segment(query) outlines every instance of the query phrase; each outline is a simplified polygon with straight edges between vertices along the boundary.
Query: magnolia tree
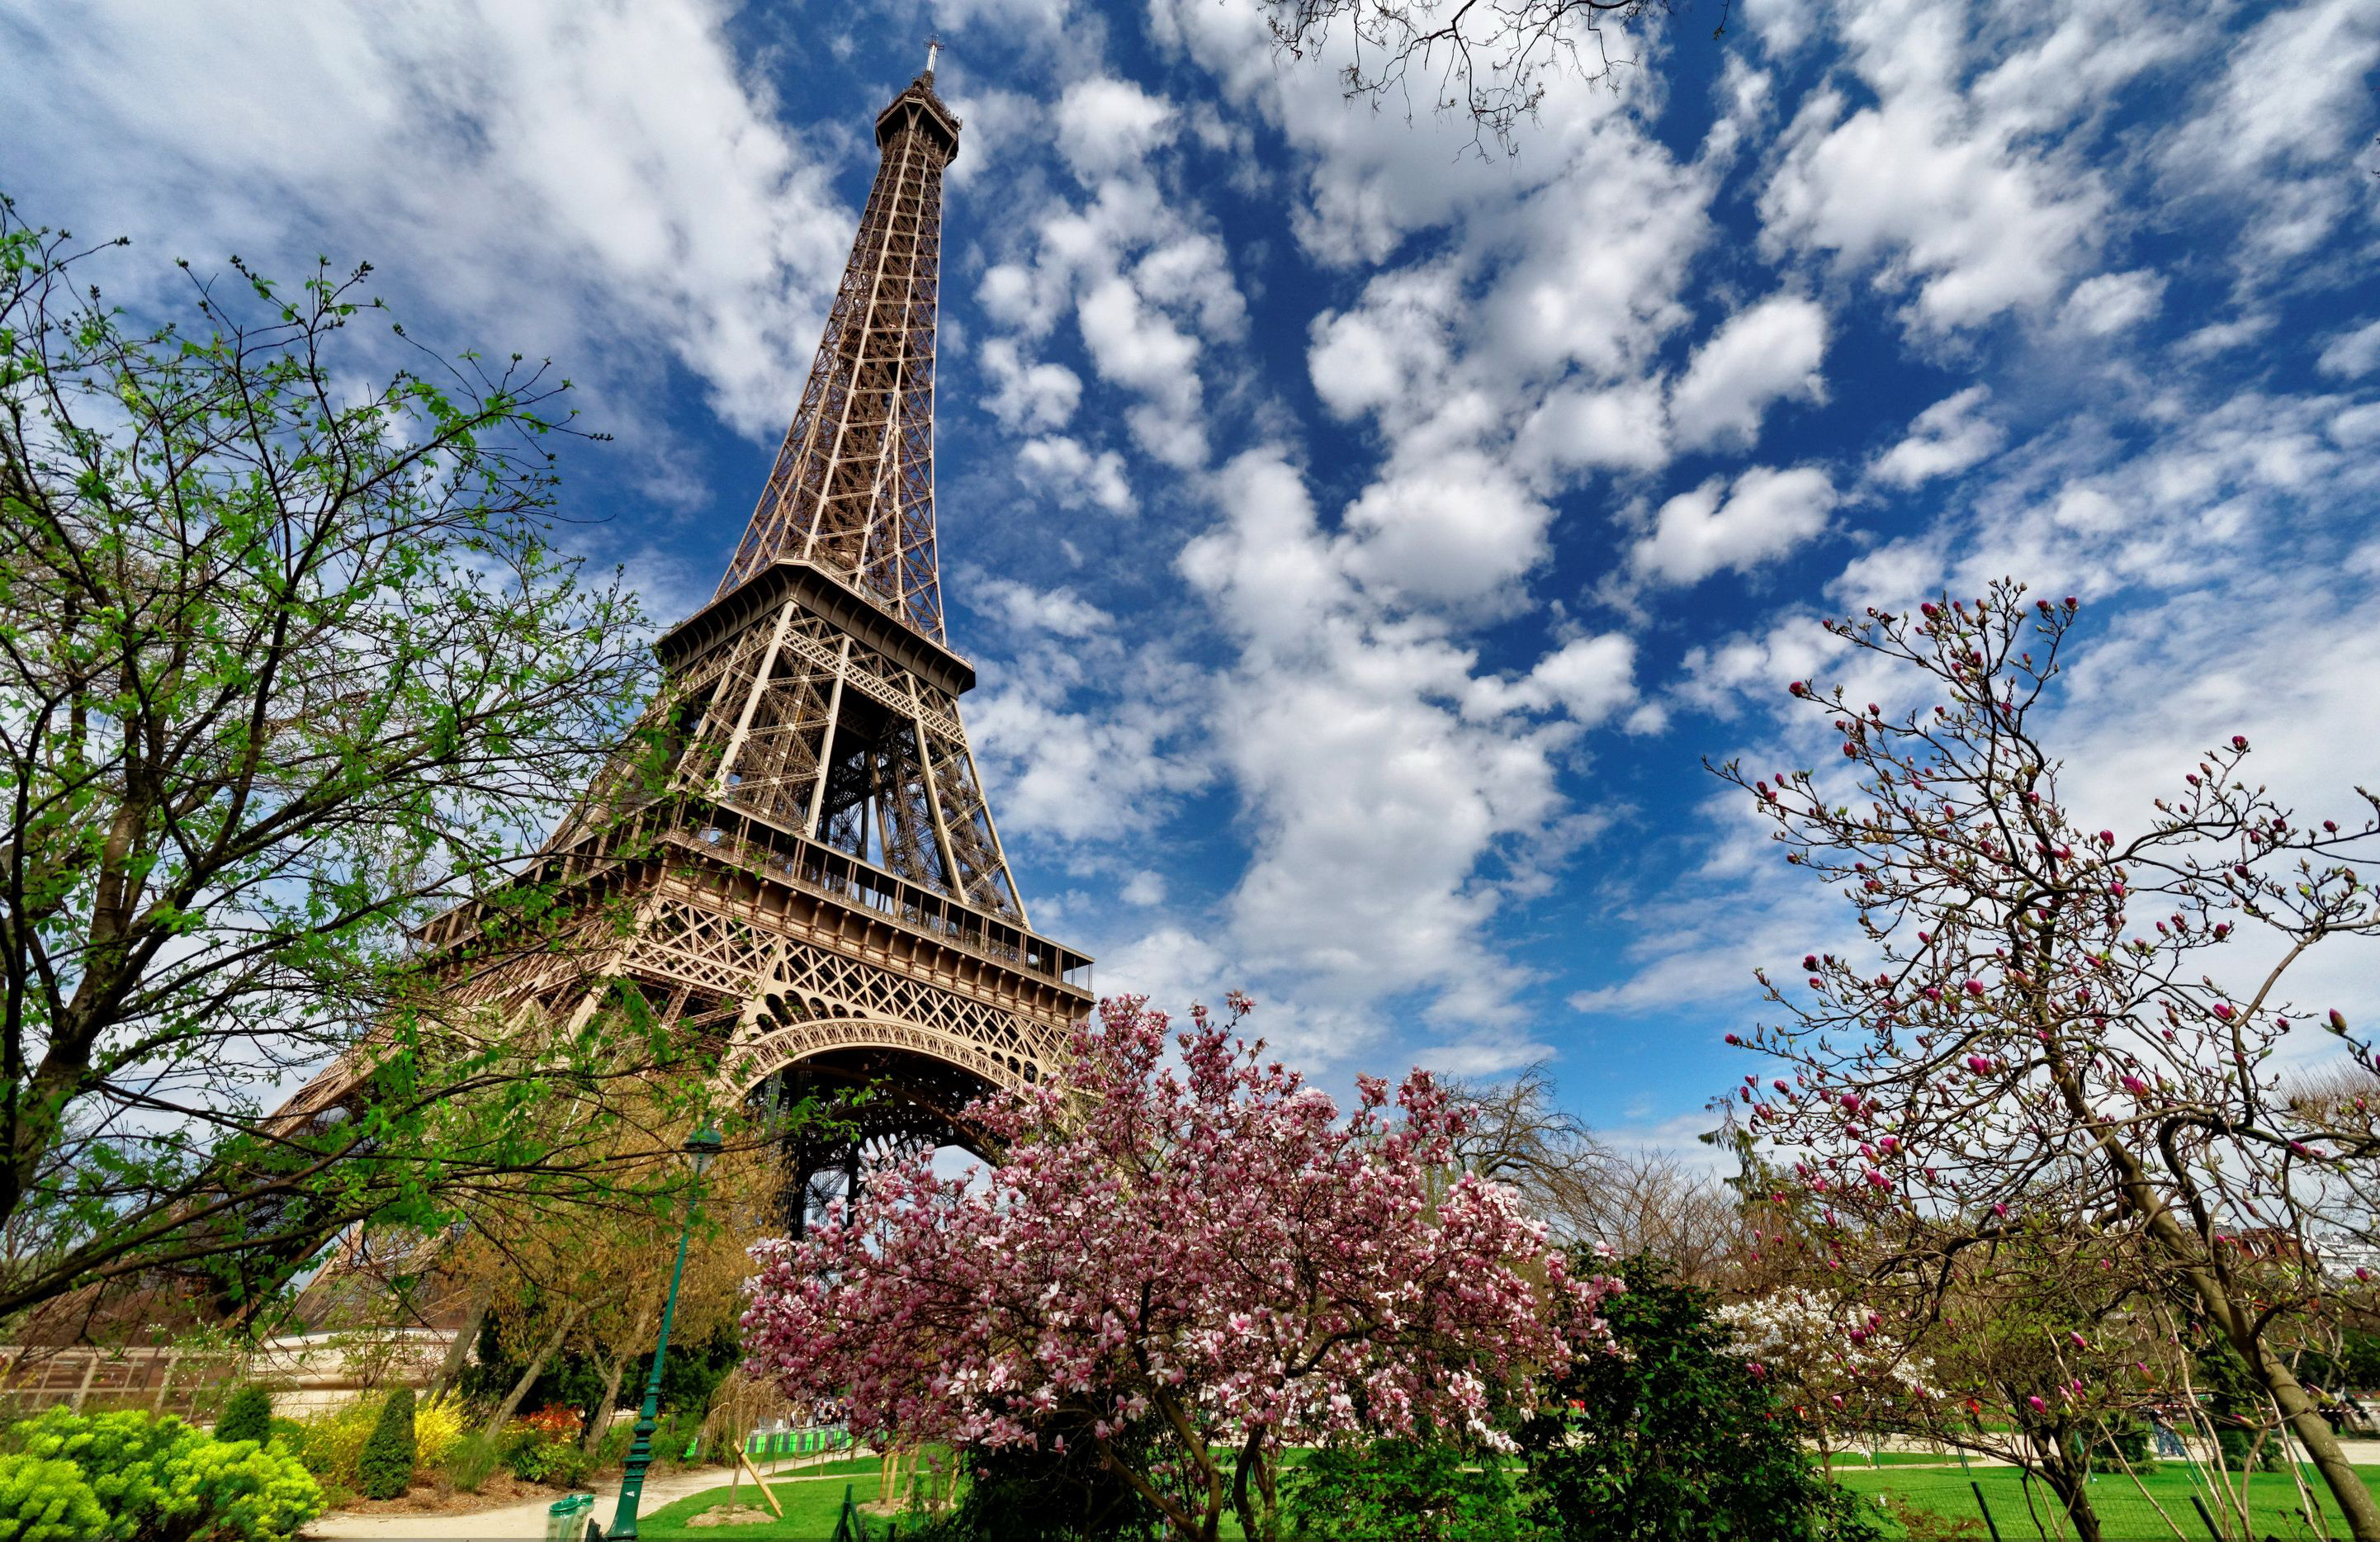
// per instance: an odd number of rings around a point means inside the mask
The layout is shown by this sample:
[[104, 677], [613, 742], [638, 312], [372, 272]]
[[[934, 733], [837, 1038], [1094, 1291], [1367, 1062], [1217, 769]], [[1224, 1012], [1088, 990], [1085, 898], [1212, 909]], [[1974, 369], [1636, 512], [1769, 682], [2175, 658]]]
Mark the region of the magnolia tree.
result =
[[1930, 1362], [1888, 1330], [1882, 1315], [1819, 1289], [1789, 1285], [1720, 1306], [1716, 1316], [1732, 1332], [1731, 1346], [1745, 1358], [1750, 1374], [1774, 1387], [1812, 1433], [1829, 1475], [1832, 1455], [1849, 1435], [1874, 1436], [1915, 1423], [1933, 1394]]
[[[2359, 1539], [2380, 1539], [2380, 1512], [2273, 1337], [2320, 1282], [2315, 1271], [2292, 1266], [2308, 1208], [2380, 1148], [2359, 1099], [2292, 1099], [2272, 1058], [2287, 1035], [2324, 1022], [2285, 994], [2307, 953], [2380, 933], [2380, 912], [2348, 858], [2380, 854], [2379, 799], [2352, 820], [2302, 821], [2242, 775], [2250, 744], [2237, 735], [2180, 768], [2134, 831], [2083, 827], [2062, 801], [2059, 764], [2035, 730], [2078, 610], [2076, 601], [2024, 602], [2022, 587], [2003, 580], [1987, 596], [1828, 625], [1852, 649], [1912, 672], [1947, 699], [1894, 716], [1832, 688], [1794, 682], [1790, 694], [1832, 722], [1851, 786], [1805, 769], [1767, 777], [1730, 762], [1719, 773], [1754, 795], [1792, 862], [1840, 886], [1854, 910], [1861, 946], [1805, 956], [1799, 988], [1762, 974], [1780, 1019], [1750, 1038], [1786, 1075], [1748, 1078], [1730, 1105], [1742, 1150], [1772, 1149], [1828, 1221], [1872, 1251], [1877, 1271], [1951, 1283], [1963, 1256], [2027, 1227], [2120, 1229], [2139, 1236], [2127, 1257], [2228, 1338], [2333, 1488]], [[2213, 972], [2230, 956], [2244, 959], [2230, 983]]]
[[1135, 997], [1111, 1001], [1075, 1034], [1063, 1082], [978, 1103], [965, 1116], [1002, 1161], [974, 1179], [938, 1179], [924, 1160], [883, 1172], [802, 1241], [764, 1245], [746, 1325], [752, 1374], [772, 1376], [795, 1400], [846, 1399], [854, 1428], [883, 1440], [1063, 1450], [1072, 1429], [1183, 1537], [1213, 1539], [1228, 1505], [1251, 1536], [1272, 1508], [1275, 1463], [1284, 1445], [1436, 1431], [1506, 1446], [1490, 1415], [1602, 1326], [1591, 1314], [1609, 1281], [1575, 1279], [1506, 1188], [1467, 1175], [1443, 1182], [1460, 1122], [1444, 1092], [1418, 1070], [1397, 1089], [1366, 1077], [1352, 1114], [1233, 1033], [1246, 1002], [1235, 996], [1228, 1023], [1196, 1010], [1170, 1065], [1168, 1020]]
[[1949, 1280], [1893, 1269], [1893, 1252], [1911, 1246], [1906, 1230], [1883, 1233], [1865, 1250], [1838, 1225], [1813, 1249], [1790, 1229], [1765, 1238], [1770, 1274], [1791, 1281], [1727, 1309], [1742, 1348], [1773, 1377], [1807, 1393], [1804, 1414], [1830, 1415], [1835, 1426], [1873, 1435], [1901, 1434], [2008, 1462], [2039, 1477], [2065, 1511], [2075, 1536], [2089, 1542], [2102, 1536], [2091, 1498], [2094, 1471], [2123, 1467], [2131, 1451], [2143, 1455], [2150, 1420], [2190, 1417], [2172, 1391], [2188, 1381], [2173, 1325], [2126, 1253], [2138, 1240], [2036, 1218], [1958, 1253]]

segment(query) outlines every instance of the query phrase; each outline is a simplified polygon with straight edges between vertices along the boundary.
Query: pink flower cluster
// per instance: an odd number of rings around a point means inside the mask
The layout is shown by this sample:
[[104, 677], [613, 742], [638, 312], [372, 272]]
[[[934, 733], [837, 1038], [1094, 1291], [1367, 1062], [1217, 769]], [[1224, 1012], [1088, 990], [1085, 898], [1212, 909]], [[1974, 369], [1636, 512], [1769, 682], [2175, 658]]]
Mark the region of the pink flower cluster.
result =
[[1591, 1313], [1610, 1282], [1575, 1280], [1507, 1189], [1451, 1171], [1455, 1111], [1424, 1072], [1396, 1089], [1366, 1077], [1352, 1115], [1201, 1010], [1178, 1038], [1140, 999], [1123, 998], [1076, 1031], [1065, 1081], [978, 1105], [967, 1116], [1003, 1159], [974, 1181], [937, 1178], [923, 1160], [874, 1174], [858, 1203], [795, 1243], [763, 1244], [745, 1325], [752, 1371], [776, 1379], [795, 1401], [846, 1399], [855, 1431], [908, 1440], [1035, 1445], [1061, 1414], [1104, 1445], [1126, 1425], [1154, 1415], [1178, 1463], [1212, 1475], [1210, 1446], [1268, 1451], [1350, 1431], [1409, 1432], [1423, 1423], [1496, 1440], [1487, 1418], [1497, 1388], [1526, 1397], [1531, 1378], [1602, 1327]]

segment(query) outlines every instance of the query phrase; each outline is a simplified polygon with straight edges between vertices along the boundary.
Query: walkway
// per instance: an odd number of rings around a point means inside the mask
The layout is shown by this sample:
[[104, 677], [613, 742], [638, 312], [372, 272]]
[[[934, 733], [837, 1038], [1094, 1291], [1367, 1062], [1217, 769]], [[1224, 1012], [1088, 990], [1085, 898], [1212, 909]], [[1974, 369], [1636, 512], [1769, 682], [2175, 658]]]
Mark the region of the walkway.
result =
[[[540, 1500], [467, 1514], [358, 1514], [338, 1512], [321, 1517], [305, 1529], [304, 1537], [329, 1539], [377, 1539], [381, 1542], [409, 1542], [416, 1538], [455, 1542], [519, 1542], [544, 1537], [550, 1500]], [[679, 1499], [728, 1483], [733, 1470], [724, 1466], [676, 1470], [648, 1476], [639, 1508], [640, 1514], [649, 1514]], [[608, 1528], [617, 1504], [618, 1486], [615, 1478], [600, 1489], [592, 1515]]]

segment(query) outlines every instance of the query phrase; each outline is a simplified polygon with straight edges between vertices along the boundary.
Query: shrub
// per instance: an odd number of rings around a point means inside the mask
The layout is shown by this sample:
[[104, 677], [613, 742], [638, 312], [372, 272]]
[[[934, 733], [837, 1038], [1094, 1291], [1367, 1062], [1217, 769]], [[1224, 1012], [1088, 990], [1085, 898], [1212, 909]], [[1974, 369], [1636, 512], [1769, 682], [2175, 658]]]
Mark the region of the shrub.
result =
[[583, 1419], [578, 1410], [564, 1404], [549, 1404], [515, 1421], [515, 1427], [523, 1427], [534, 1433], [540, 1442], [560, 1442], [577, 1439], [583, 1428]]
[[314, 1416], [306, 1423], [297, 1448], [309, 1471], [323, 1481], [352, 1491], [359, 1486], [358, 1469], [361, 1452], [378, 1421], [384, 1399], [366, 1396]]
[[1447, 1443], [1393, 1439], [1357, 1446], [1332, 1446], [1314, 1452], [1309, 1461], [1282, 1474], [1282, 1514], [1295, 1536], [1427, 1539], [1430, 1542], [1508, 1542], [1521, 1536], [1512, 1485], [1493, 1452], [1477, 1458], [1476, 1470], [1467, 1470], [1470, 1454]]
[[592, 1463], [576, 1441], [528, 1440], [516, 1444], [505, 1459], [510, 1471], [526, 1481], [546, 1483], [565, 1487], [575, 1486], [585, 1476]]
[[358, 1490], [369, 1499], [382, 1500], [402, 1496], [411, 1482], [416, 1463], [415, 1397], [410, 1389], [399, 1388], [388, 1396], [358, 1460]]
[[[970, 1448], [955, 1454], [967, 1475], [952, 1508], [937, 1517], [915, 1516], [904, 1524], [901, 1536], [928, 1542], [1157, 1542], [1164, 1524], [1162, 1515], [1100, 1458], [1087, 1418], [1056, 1415], [1037, 1431], [1039, 1444]], [[1158, 1439], [1146, 1421], [1127, 1424], [1111, 1438], [1130, 1460], [1144, 1458]]]
[[[101, 1517], [96, 1524], [61, 1535], [128, 1542], [183, 1542], [200, 1536], [212, 1542], [281, 1542], [324, 1509], [322, 1492], [294, 1454], [279, 1447], [212, 1439], [175, 1418], [126, 1411], [85, 1416], [55, 1407], [11, 1427], [6, 1439], [18, 1455], [37, 1463], [54, 1463], [75, 1470], [91, 1492]], [[0, 1536], [17, 1542], [42, 1533], [0, 1532]]]
[[263, 1385], [249, 1383], [239, 1388], [232, 1396], [214, 1429], [214, 1439], [227, 1442], [252, 1440], [261, 1445], [270, 1439], [273, 1427], [271, 1393]]
[[79, 1467], [67, 1461], [18, 1453], [0, 1456], [0, 1535], [12, 1542], [82, 1542], [110, 1535], [111, 1520]]
[[326, 1508], [322, 1489], [294, 1455], [277, 1448], [201, 1439], [178, 1450], [167, 1467], [167, 1488], [176, 1500], [193, 1496], [198, 1501], [196, 1520], [184, 1530], [153, 1534], [163, 1542], [203, 1536], [210, 1542], [283, 1542]]
[[125, 1538], [179, 1521], [196, 1512], [196, 1498], [171, 1494], [166, 1476], [176, 1451], [206, 1439], [176, 1417], [155, 1418], [133, 1410], [83, 1416], [55, 1405], [9, 1429], [8, 1445], [16, 1451], [37, 1459], [63, 1461], [80, 1470], [111, 1521], [103, 1536]]
[[417, 1466], [422, 1469], [442, 1468], [450, 1453], [459, 1445], [466, 1432], [466, 1420], [460, 1398], [450, 1391], [417, 1404], [414, 1419]]
[[1816, 1471], [1773, 1391], [1731, 1348], [1730, 1331], [1715, 1317], [1706, 1293], [1681, 1284], [1659, 1260], [1640, 1254], [1623, 1265], [1626, 1290], [1602, 1304], [1618, 1354], [1591, 1349], [1578, 1354], [1548, 1388], [1553, 1401], [1521, 1431], [1530, 1488], [1540, 1500], [1548, 1538], [1656, 1542], [1684, 1536], [1725, 1536], [1745, 1542], [1866, 1542], [1879, 1535], [1875, 1521], [1851, 1492], [1828, 1483]]
[[499, 1441], [479, 1433], [470, 1433], [455, 1442], [443, 1462], [446, 1478], [455, 1488], [467, 1492], [478, 1492], [504, 1459], [504, 1450]]

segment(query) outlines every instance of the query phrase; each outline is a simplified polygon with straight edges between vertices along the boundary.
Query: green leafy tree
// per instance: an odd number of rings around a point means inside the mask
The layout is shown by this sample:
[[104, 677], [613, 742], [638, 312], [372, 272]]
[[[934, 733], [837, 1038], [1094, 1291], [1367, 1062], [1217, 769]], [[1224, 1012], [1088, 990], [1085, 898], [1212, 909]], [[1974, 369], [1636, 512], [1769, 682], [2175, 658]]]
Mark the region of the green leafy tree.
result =
[[[30, 227], [0, 199], [0, 1315], [102, 1285], [201, 1275], [219, 1307], [251, 1312], [330, 1236], [355, 1220], [435, 1231], [475, 1189], [589, 1182], [606, 1127], [585, 1111], [657, 1055], [650, 1015], [625, 999], [581, 1034], [528, 1039], [456, 1008], [420, 967], [407, 929], [467, 896], [498, 897], [528, 947], [559, 949], [539, 931], [552, 899], [520, 866], [628, 723], [650, 682], [635, 603], [615, 584], [592, 583], [553, 544], [553, 436], [576, 432], [544, 367], [439, 357], [370, 320], [366, 274], [318, 273], [287, 293], [234, 260], [227, 282], [189, 276], [178, 316], [142, 329], [103, 301], [66, 237]], [[368, 1079], [351, 1094], [276, 1121], [259, 1099], [343, 1055]]]
[[215, 1439], [225, 1441], [253, 1440], [261, 1444], [272, 1437], [272, 1398], [269, 1390], [260, 1384], [249, 1383], [238, 1389], [229, 1400], [214, 1431]]
[[1639, 1254], [1622, 1266], [1625, 1291], [1602, 1304], [1617, 1352], [1584, 1351], [1548, 1383], [1548, 1405], [1524, 1424], [1520, 1440], [1527, 1464], [1526, 1487], [1537, 1501], [1548, 1536], [1597, 1542], [1626, 1538], [1656, 1542], [1706, 1538], [1716, 1542], [1864, 1542], [1881, 1535], [1853, 1495], [1827, 1482], [1802, 1447], [1799, 1427], [1715, 1317], [1707, 1293], [1679, 1283], [1662, 1261]]
[[383, 1500], [402, 1496], [412, 1481], [418, 1453], [414, 1424], [415, 1398], [410, 1389], [399, 1388], [388, 1396], [364, 1448], [359, 1463], [360, 1490], [367, 1498]]
[[1510, 1542], [1523, 1535], [1512, 1483], [1498, 1457], [1439, 1441], [1391, 1439], [1326, 1447], [1283, 1475], [1281, 1516], [1295, 1537], [1356, 1536], [1410, 1542]]

